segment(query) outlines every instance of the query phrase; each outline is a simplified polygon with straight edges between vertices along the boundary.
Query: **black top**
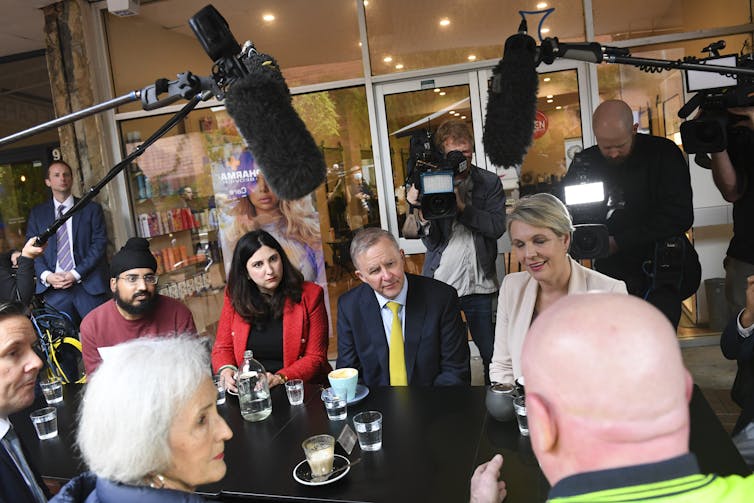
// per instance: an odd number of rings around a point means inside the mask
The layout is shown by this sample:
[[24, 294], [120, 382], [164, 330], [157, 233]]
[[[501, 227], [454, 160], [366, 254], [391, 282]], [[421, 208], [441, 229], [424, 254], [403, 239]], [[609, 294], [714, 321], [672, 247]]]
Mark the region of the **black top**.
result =
[[247, 349], [253, 350], [254, 358], [261, 363], [268, 372], [274, 373], [280, 370], [283, 366], [283, 322], [282, 318], [269, 320], [260, 328], [258, 324], [253, 324], [250, 330], [247, 342]]
[[728, 152], [732, 163], [735, 166], [738, 186], [743, 190], [742, 196], [733, 203], [733, 235], [727, 251], [727, 255], [750, 264], [754, 264], [754, 216], [754, 187], [752, 179], [754, 175], [754, 131], [746, 127], [736, 127], [728, 130], [729, 140]]
[[11, 262], [12, 251], [0, 254], [0, 301], [14, 301], [18, 300], [25, 305], [29, 305], [34, 292], [35, 285], [34, 282], [34, 260], [20, 255], [17, 260], [18, 268], [13, 268]]

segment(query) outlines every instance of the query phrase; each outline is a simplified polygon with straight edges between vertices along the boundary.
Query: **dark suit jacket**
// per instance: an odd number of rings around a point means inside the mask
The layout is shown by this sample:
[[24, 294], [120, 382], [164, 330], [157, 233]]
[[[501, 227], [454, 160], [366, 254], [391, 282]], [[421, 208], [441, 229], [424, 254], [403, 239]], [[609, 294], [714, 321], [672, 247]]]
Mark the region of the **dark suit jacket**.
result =
[[[33, 495], [16, 466], [11, 457], [0, 443], [0, 502], [22, 502], [33, 501]], [[51, 495], [33, 464], [28, 454], [23, 448], [26, 460], [34, 473], [37, 483], [42, 489], [46, 496], [50, 499]]]
[[[409, 384], [419, 386], [468, 385], [470, 380], [469, 350], [467, 336], [460, 315], [457, 293], [452, 287], [431, 278], [407, 274], [408, 287], [405, 311], [405, 357]], [[341, 296], [338, 305], [338, 354], [337, 367], [358, 368], [360, 380], [368, 386], [390, 386], [389, 369], [389, 349], [378, 302], [372, 289], [368, 284], [362, 284]]]
[[[107, 266], [105, 256], [107, 241], [106, 229], [102, 207], [97, 203], [92, 201], [87, 204], [72, 217], [72, 232], [73, 254], [76, 265], [75, 269], [81, 277], [81, 284], [86, 292], [92, 295], [99, 295], [110, 292]], [[27, 239], [39, 235], [54, 222], [54, 206], [52, 198], [44, 203], [36, 206], [31, 210], [26, 233]], [[49, 288], [41, 283], [40, 274], [46, 270], [55, 272], [57, 256], [57, 241], [53, 235], [49, 240], [44, 253], [35, 260], [35, 267], [37, 278], [36, 293], [40, 294]]]

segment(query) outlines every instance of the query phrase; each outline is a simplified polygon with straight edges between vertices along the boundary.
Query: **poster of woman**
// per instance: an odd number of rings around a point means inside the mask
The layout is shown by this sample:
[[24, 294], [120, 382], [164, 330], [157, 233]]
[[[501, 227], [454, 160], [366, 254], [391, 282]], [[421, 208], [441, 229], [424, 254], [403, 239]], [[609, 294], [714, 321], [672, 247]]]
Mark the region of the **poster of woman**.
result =
[[312, 200], [313, 194], [299, 200], [283, 201], [277, 198], [268, 185], [251, 152], [241, 144], [227, 144], [223, 145], [224, 155], [215, 157], [212, 163], [213, 182], [220, 222], [220, 239], [225, 261], [225, 270], [228, 271], [235, 246], [239, 238], [249, 231], [262, 229], [273, 235], [281, 244], [293, 265], [301, 271], [305, 280], [317, 283], [327, 291], [327, 284], [318, 214]]

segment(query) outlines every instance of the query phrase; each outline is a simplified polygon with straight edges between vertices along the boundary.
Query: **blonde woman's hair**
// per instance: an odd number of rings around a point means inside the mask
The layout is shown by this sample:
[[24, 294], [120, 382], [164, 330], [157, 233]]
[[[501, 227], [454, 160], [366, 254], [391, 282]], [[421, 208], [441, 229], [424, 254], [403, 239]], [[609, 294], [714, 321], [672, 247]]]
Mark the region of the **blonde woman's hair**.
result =
[[511, 213], [507, 217], [507, 229], [510, 234], [511, 222], [520, 221], [534, 227], [548, 228], [553, 231], [557, 236], [570, 235], [574, 229], [571, 216], [566, 206], [556, 197], [547, 193], [539, 193], [523, 197], [516, 202]]

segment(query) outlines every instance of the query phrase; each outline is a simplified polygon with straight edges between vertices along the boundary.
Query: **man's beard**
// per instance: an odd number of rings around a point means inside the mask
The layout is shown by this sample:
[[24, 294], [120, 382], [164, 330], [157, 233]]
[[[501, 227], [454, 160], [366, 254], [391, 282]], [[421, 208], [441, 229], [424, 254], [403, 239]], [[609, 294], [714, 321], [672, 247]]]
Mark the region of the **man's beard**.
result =
[[140, 316], [152, 311], [157, 303], [157, 296], [155, 293], [151, 293], [147, 291], [138, 291], [134, 293], [134, 297], [138, 294], [143, 294], [147, 297], [139, 304], [135, 304], [129, 303], [120, 296], [118, 289], [114, 292], [114, 298], [118, 306], [126, 312], [134, 316]]

